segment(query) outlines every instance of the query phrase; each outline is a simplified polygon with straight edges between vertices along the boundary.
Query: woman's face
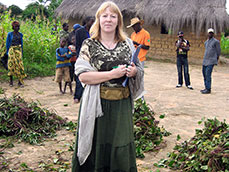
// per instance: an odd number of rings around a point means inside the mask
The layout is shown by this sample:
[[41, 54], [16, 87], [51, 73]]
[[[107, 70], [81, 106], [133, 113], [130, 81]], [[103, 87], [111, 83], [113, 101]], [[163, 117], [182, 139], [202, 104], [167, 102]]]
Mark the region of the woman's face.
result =
[[21, 27], [17, 25], [13, 27], [13, 30], [16, 32], [18, 32], [20, 28]]
[[110, 7], [109, 7], [102, 13], [101, 14], [99, 20], [100, 18], [100, 24], [101, 32], [110, 33], [115, 32], [116, 30], [116, 28], [118, 24], [118, 15], [110, 10]]

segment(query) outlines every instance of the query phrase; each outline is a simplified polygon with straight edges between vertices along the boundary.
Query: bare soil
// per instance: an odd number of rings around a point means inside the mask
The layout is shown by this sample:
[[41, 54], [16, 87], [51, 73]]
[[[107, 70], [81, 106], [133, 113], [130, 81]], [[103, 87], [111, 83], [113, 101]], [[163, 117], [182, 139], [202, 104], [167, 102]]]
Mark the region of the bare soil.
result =
[[[207, 95], [200, 94], [200, 90], [204, 88], [203, 79], [200, 65], [190, 65], [189, 68], [192, 86], [193, 86], [194, 90], [187, 89], [184, 85], [180, 88], [175, 88], [177, 81], [177, 76], [176, 65], [171, 63], [164, 63], [151, 61], [147, 61], [145, 65], [145, 88], [146, 92], [145, 97], [146, 102], [150, 105], [156, 114], [156, 118], [159, 119], [159, 115], [165, 114], [165, 118], [160, 120], [160, 125], [165, 127], [167, 131], [172, 132], [171, 136], [165, 138], [164, 147], [158, 152], [147, 153], [145, 159], [137, 159], [139, 171], [151, 171], [155, 172], [157, 168], [152, 165], [157, 162], [162, 158], [166, 158], [166, 154], [171, 151], [177, 142], [176, 140], [178, 133], [181, 137], [180, 142], [189, 139], [195, 134], [195, 129], [203, 127], [204, 126], [196, 124], [203, 118], [216, 118], [222, 121], [226, 119], [228, 123], [229, 115], [229, 65], [219, 65], [214, 67], [212, 78], [212, 93]], [[29, 167], [35, 171], [39, 171], [39, 163], [43, 162], [53, 164], [53, 160], [58, 157], [57, 152], [61, 152], [61, 157], [67, 164], [71, 164], [72, 151], [68, 151], [70, 145], [75, 141], [75, 137], [73, 133], [63, 129], [63, 130], [57, 132], [57, 137], [45, 141], [42, 145], [38, 146], [21, 143], [14, 143], [15, 147], [6, 149], [4, 156], [10, 160], [10, 164], [9, 167], [13, 169], [19, 169], [21, 163], [26, 163]], [[5, 93], [8, 98], [15, 93], [19, 94], [28, 101], [39, 100], [42, 106], [51, 110], [55, 110], [58, 115], [71, 121], [76, 121], [78, 116], [79, 104], [74, 104], [72, 94], [71, 96], [68, 89], [65, 95], [59, 93], [58, 86], [54, 81], [54, 77], [47, 77], [43, 78], [37, 78], [30, 80], [25, 80], [25, 88], [9, 87], [7, 83], [1, 83], [1, 87], [5, 89]], [[164, 169], [160, 169], [161, 172], [167, 172], [173, 170]]]

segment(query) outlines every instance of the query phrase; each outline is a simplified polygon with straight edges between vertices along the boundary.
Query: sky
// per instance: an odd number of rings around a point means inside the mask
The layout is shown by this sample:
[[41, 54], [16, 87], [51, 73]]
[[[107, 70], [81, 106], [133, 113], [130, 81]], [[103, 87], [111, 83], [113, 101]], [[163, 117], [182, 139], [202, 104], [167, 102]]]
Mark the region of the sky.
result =
[[[18, 6], [22, 9], [24, 10], [26, 6], [30, 3], [36, 1], [34, 0], [19, 0], [21, 1], [17, 0], [0, 0], [0, 2], [7, 6], [7, 7], [13, 4]], [[226, 6], [228, 15], [229, 13], [229, 0], [226, 0], [227, 2]]]
[[10, 5], [14, 5], [13, 4], [18, 6], [22, 9], [24, 10], [28, 4], [29, 4], [36, 1], [37, 0], [0, 0], [0, 2], [7, 6], [8, 8]]

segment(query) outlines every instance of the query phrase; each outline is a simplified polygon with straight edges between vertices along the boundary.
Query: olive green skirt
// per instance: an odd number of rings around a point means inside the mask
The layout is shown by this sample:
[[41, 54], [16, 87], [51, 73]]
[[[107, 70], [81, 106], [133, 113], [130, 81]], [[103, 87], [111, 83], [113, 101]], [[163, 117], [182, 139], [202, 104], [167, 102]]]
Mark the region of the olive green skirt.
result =
[[72, 172], [137, 172], [136, 161], [135, 148], [133, 130], [132, 112], [131, 105], [131, 101], [130, 97], [125, 99], [119, 100], [109, 100], [101, 99], [102, 107], [104, 114], [101, 118], [96, 118], [92, 149], [90, 154], [85, 163], [80, 167], [77, 156], [77, 144], [78, 138], [76, 139], [75, 150], [72, 161]]

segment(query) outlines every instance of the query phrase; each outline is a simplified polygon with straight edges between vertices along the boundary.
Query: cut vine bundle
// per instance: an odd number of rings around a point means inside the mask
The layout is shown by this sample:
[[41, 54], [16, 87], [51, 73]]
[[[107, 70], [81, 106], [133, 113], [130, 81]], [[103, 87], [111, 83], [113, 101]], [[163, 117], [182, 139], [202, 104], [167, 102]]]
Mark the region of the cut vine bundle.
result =
[[[136, 148], [136, 156], [139, 158], [144, 158], [144, 153], [150, 151], [155, 151], [160, 149], [160, 144], [161, 144], [163, 140], [163, 136], [168, 136], [172, 133], [167, 132], [162, 126], [161, 129], [158, 125], [160, 121], [155, 120], [155, 115], [153, 111], [146, 102], [140, 99], [135, 102], [135, 110], [133, 118], [134, 118], [134, 132]], [[161, 115], [160, 118], [164, 118], [164, 115]]]
[[59, 129], [66, 124], [66, 120], [58, 116], [54, 113], [47, 110], [48, 109], [43, 109], [38, 106], [38, 103], [34, 102], [28, 103], [18, 95], [14, 95], [9, 99], [5, 97], [0, 99], [0, 135], [6, 137], [11, 136], [15, 136], [23, 141], [28, 142], [32, 144], [36, 144], [40, 142], [42, 138], [55, 136], [55, 132]]
[[[181, 144], [175, 146], [174, 151], [168, 154], [169, 159], [162, 159], [159, 163], [154, 165], [158, 167], [168, 167], [172, 169], [178, 169], [183, 171], [200, 172], [207, 172], [205, 171], [214, 172], [229, 172], [229, 125], [225, 121], [221, 122], [215, 118], [216, 119], [207, 119], [204, 123], [205, 128], [201, 129], [196, 129], [196, 133], [194, 137], [187, 141], [185, 141]], [[204, 121], [198, 121], [200, 125]]]

